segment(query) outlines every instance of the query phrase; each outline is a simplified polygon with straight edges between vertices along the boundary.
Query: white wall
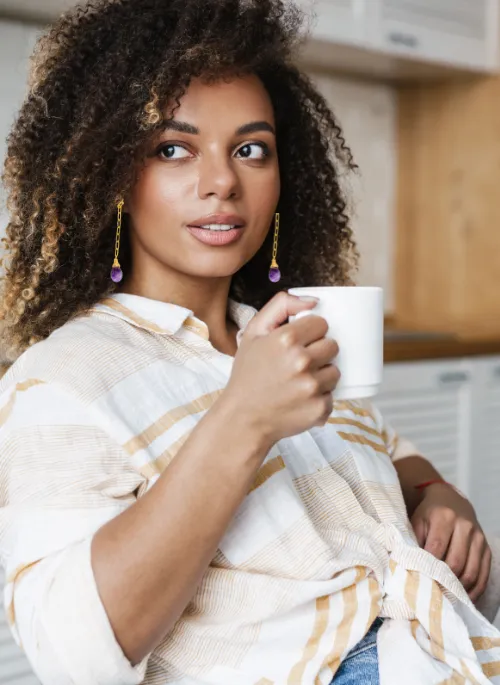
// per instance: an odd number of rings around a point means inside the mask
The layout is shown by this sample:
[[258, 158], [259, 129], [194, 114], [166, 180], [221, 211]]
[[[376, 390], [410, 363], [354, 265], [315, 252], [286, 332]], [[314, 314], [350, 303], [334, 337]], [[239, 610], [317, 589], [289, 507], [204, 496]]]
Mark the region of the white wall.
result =
[[[29, 58], [34, 46], [38, 30], [33, 25], [7, 21], [0, 21], [0, 158], [3, 162], [6, 150], [6, 139], [18, 109], [23, 100], [26, 90], [26, 79], [28, 70]], [[6, 221], [4, 195], [0, 190], [0, 227], [3, 228]]]
[[361, 255], [358, 283], [362, 285], [377, 285], [385, 288], [386, 311], [391, 311], [394, 302], [393, 273], [395, 222], [395, 201], [397, 152], [396, 131], [397, 98], [395, 87], [388, 85], [340, 78], [329, 75], [312, 73], [311, 75], [337, 116], [360, 171], [348, 178], [347, 187], [353, 226]]

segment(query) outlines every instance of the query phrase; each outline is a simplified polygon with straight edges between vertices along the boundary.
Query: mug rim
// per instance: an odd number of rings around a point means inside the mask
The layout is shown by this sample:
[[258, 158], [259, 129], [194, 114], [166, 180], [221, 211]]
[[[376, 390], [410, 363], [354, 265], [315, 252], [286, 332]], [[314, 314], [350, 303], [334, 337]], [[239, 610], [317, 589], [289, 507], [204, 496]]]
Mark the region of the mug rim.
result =
[[384, 288], [377, 286], [300, 286], [298, 287], [293, 287], [288, 289], [288, 293], [293, 294], [293, 291], [304, 291], [308, 290], [313, 291], [321, 291], [344, 290], [358, 290], [383, 292]]

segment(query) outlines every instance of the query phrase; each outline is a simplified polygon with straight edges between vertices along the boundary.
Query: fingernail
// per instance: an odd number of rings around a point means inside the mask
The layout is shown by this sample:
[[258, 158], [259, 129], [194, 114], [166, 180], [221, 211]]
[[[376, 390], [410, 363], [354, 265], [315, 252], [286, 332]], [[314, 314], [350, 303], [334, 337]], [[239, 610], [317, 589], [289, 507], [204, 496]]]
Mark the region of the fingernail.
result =
[[319, 299], [315, 297], [311, 296], [299, 296], [299, 298], [302, 302], [307, 303], [313, 303], [317, 304], [319, 301]]

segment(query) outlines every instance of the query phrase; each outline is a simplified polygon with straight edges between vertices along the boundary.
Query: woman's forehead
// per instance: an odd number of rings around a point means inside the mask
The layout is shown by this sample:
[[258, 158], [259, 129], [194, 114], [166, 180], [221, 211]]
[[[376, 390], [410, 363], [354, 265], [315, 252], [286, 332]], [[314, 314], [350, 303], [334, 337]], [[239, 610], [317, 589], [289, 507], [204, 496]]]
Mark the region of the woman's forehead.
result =
[[250, 75], [208, 83], [200, 79], [194, 79], [180, 99], [167, 110], [167, 116], [176, 120], [185, 122], [200, 129], [213, 123], [218, 123], [222, 126], [226, 125], [235, 129], [251, 121], [265, 121], [274, 126], [274, 112], [270, 97], [265, 87], [257, 76]]

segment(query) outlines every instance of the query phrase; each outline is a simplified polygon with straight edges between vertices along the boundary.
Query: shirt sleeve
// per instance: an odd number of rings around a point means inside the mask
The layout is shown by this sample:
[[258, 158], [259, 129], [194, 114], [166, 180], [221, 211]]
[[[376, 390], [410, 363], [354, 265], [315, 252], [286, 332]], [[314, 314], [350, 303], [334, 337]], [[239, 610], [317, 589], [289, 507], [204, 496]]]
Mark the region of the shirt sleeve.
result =
[[393, 462], [412, 456], [423, 456], [416, 446], [409, 440], [404, 437], [399, 435], [389, 422], [388, 423], [376, 406], [369, 402], [364, 403], [372, 415], [386, 447], [389, 455]]
[[144, 679], [148, 658], [135, 667], [127, 660], [116, 639], [98, 592], [91, 565], [91, 544], [94, 534], [107, 522], [136, 502], [136, 492], [145, 479], [129, 465], [120, 445], [113, 441], [99, 426], [90, 408], [62, 389], [36, 381], [25, 381], [4, 392], [0, 400], [0, 559], [6, 570], [5, 603], [8, 620], [15, 639], [25, 652], [35, 673], [43, 685], [139, 685]]

